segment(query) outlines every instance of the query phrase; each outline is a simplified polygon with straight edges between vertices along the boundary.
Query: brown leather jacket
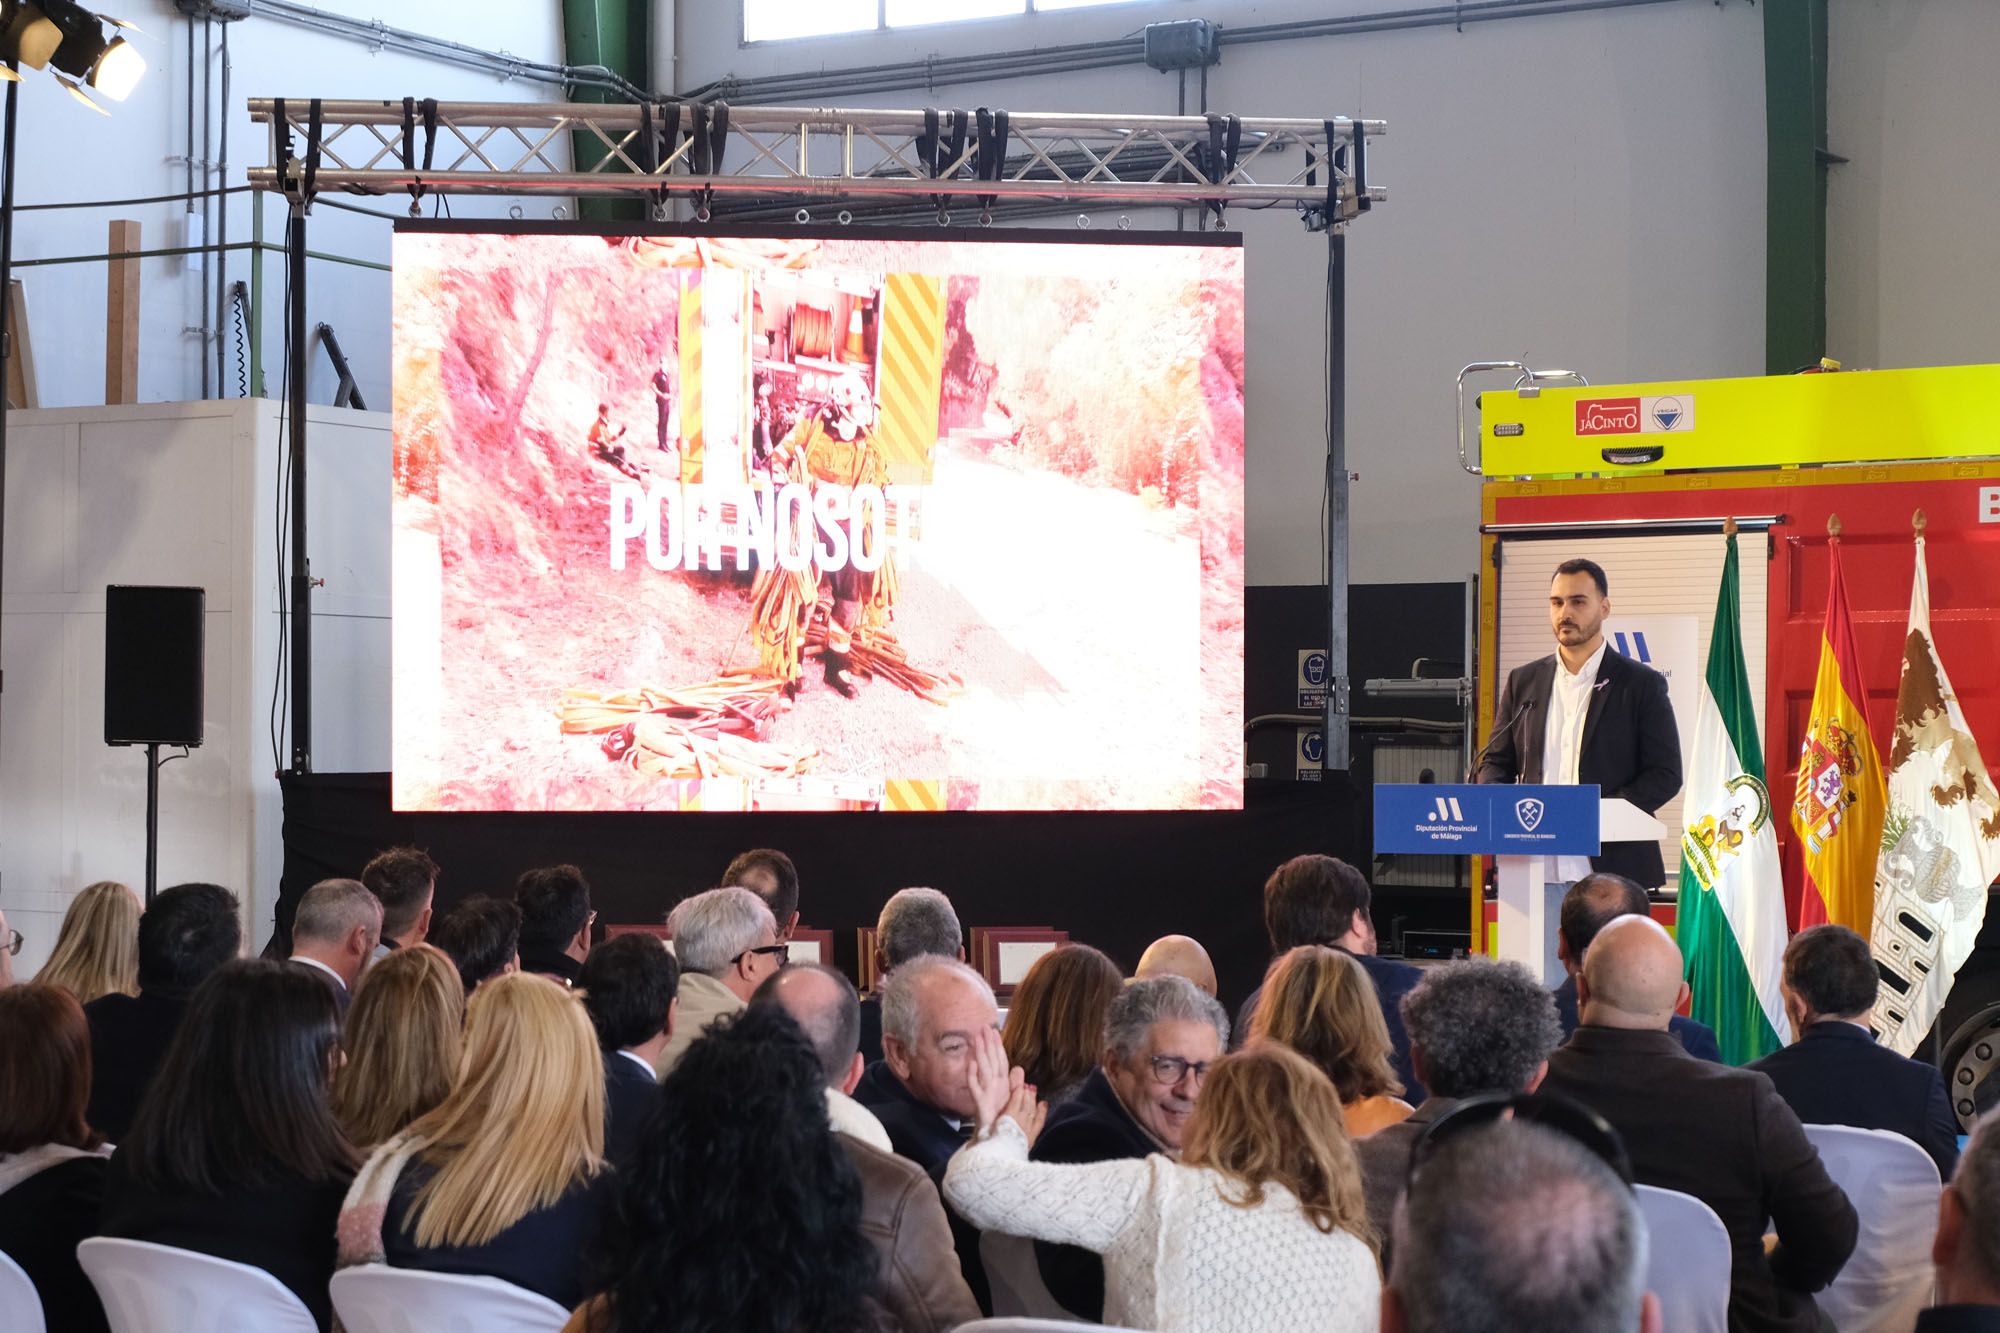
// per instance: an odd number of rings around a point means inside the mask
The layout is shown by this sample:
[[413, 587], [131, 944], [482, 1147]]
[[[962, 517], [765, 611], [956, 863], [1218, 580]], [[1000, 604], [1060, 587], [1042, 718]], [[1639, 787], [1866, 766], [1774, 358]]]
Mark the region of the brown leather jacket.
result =
[[905, 1333], [940, 1333], [980, 1318], [982, 1314], [963, 1278], [946, 1215], [934, 1183], [917, 1164], [843, 1134], [838, 1136], [860, 1178], [862, 1189], [862, 1230], [876, 1249], [880, 1263], [881, 1301]]

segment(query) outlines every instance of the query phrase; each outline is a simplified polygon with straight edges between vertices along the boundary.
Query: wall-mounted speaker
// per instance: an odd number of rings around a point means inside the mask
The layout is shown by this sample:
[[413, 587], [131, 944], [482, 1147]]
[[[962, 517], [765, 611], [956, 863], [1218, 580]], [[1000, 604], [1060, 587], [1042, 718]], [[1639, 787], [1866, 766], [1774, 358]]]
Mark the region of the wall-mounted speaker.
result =
[[200, 746], [203, 739], [205, 589], [197, 587], [111, 585], [106, 590], [104, 739], [107, 745], [144, 745]]

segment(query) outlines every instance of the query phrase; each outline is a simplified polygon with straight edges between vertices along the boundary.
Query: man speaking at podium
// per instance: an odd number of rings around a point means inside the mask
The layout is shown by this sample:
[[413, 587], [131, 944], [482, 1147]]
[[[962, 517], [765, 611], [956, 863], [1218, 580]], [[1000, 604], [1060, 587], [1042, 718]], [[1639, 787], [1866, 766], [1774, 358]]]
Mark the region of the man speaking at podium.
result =
[[[1611, 609], [1605, 572], [1594, 561], [1572, 558], [1556, 568], [1548, 601], [1558, 651], [1511, 671], [1496, 705], [1494, 731], [1479, 760], [1477, 782], [1515, 782], [1597, 786], [1603, 799], [1620, 798], [1652, 815], [1682, 788], [1680, 742], [1664, 676], [1607, 648], [1602, 626]], [[1557, 878], [1571, 883], [1592, 869], [1619, 873], [1650, 889], [1664, 883], [1665, 869], [1657, 841], [1606, 843], [1598, 857], [1558, 857]]]

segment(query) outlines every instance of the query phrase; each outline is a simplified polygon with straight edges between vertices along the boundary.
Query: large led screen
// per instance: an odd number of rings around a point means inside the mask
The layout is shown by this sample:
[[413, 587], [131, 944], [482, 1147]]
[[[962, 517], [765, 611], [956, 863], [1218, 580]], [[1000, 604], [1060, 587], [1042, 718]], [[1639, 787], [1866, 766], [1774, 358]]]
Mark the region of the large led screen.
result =
[[1233, 236], [1085, 239], [1077, 233], [647, 234], [414, 223], [400, 229], [394, 251], [394, 798], [398, 810], [1100, 810], [1241, 808], [1245, 283]]

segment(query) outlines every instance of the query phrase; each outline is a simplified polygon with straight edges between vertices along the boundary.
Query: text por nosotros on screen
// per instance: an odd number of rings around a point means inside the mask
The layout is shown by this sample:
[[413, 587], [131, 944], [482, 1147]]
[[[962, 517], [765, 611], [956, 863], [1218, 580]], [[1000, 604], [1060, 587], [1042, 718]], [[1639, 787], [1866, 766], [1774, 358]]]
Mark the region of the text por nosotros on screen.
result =
[[853, 569], [874, 573], [888, 556], [914, 551], [920, 487], [899, 485], [845, 487], [788, 483], [774, 490], [730, 485], [640, 484], [625, 482], [611, 485], [609, 500], [609, 565], [614, 571], [626, 568], [630, 544], [643, 541], [646, 562], [655, 570], [721, 570], [731, 552], [736, 570], [776, 566], [788, 571]]

